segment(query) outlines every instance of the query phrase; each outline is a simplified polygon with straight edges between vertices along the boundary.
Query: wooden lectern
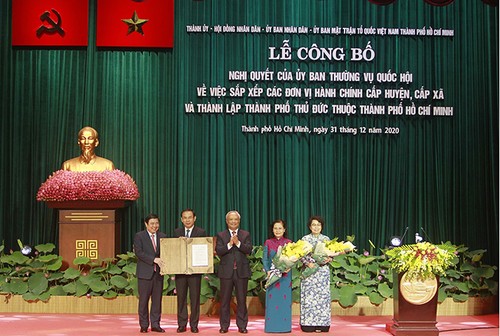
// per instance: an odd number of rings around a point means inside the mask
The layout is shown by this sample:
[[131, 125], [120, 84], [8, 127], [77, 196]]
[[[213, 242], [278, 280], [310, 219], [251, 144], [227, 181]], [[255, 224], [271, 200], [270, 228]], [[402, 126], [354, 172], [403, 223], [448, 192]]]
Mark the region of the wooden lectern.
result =
[[73, 263], [74, 259], [78, 257], [87, 257], [93, 260], [108, 258], [115, 258], [120, 252], [120, 228], [123, 216], [123, 209], [130, 205], [131, 201], [120, 200], [100, 201], [85, 201], [62, 201], [60, 202], [52, 201], [46, 203], [50, 208], [58, 209], [59, 246], [59, 254], [63, 259], [63, 269], [70, 267], [76, 267]]
[[437, 277], [423, 282], [409, 282], [405, 281], [404, 274], [395, 274], [393, 287], [394, 293], [394, 306], [393, 325], [387, 324], [385, 329], [395, 336], [439, 336], [439, 331], [436, 326], [437, 306], [438, 295], [437, 290], [439, 286], [439, 282]]

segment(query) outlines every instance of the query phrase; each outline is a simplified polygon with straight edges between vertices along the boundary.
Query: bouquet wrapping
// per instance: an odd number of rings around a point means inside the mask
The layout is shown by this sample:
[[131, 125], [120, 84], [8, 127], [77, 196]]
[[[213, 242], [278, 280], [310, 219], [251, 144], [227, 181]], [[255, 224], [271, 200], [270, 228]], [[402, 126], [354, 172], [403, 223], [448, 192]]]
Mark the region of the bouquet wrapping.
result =
[[292, 242], [278, 248], [276, 255], [273, 257], [271, 266], [269, 274], [266, 281], [265, 288], [269, 287], [279, 280], [282, 277], [283, 273], [287, 273], [299, 260], [305, 256], [311, 253], [313, 248], [311, 244], [302, 240], [300, 240], [294, 243]]
[[312, 265], [306, 267], [302, 272], [301, 277], [304, 279], [308, 277], [318, 271], [320, 266], [327, 264], [331, 258], [336, 256], [342, 254], [353, 251], [356, 247], [350, 241], [344, 242], [345, 241], [338, 242], [335, 238], [334, 240], [323, 242], [318, 242], [316, 245], [312, 254], [303, 258], [303, 263], [307, 265]]

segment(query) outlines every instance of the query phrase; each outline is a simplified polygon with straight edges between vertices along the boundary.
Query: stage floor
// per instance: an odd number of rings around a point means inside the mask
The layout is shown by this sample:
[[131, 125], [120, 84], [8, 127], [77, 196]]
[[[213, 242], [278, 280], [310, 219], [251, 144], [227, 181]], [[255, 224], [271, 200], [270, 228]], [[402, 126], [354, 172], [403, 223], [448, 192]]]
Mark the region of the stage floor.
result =
[[[25, 314], [9, 313], [0, 315], [0, 335], [36, 335], [53, 336], [76, 335], [82, 336], [89, 335], [103, 335], [107, 336], [118, 335], [140, 335], [137, 315], [58, 314]], [[447, 316], [439, 317], [437, 326], [442, 336], [488, 336], [499, 335], [499, 314], [492, 315], [472, 316]], [[333, 316], [329, 335], [344, 336], [356, 336], [361, 335], [366, 336], [391, 335], [385, 329], [387, 323], [391, 323], [391, 316]], [[203, 316], [199, 324], [200, 335], [219, 335], [219, 325], [217, 317], [209, 317]], [[264, 326], [264, 320], [262, 316], [251, 316], [248, 327], [250, 336], [267, 335], [263, 332]], [[177, 335], [176, 331], [177, 325], [175, 315], [163, 315], [161, 325], [167, 331], [162, 335]], [[298, 323], [298, 316], [293, 316], [293, 334], [311, 335], [301, 332]], [[228, 335], [239, 335], [233, 317]], [[182, 335], [191, 335], [189, 330]], [[149, 333], [151, 335], [158, 335], [158, 333]]]

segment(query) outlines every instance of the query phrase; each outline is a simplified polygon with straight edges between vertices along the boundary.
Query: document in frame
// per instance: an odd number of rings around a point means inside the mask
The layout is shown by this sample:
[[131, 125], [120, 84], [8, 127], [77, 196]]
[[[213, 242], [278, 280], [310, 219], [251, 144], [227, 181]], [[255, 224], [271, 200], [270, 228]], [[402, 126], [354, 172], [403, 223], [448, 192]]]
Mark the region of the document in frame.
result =
[[209, 251], [208, 247], [210, 247], [206, 244], [192, 244], [191, 247], [192, 265], [190, 266], [195, 267], [204, 267], [209, 266]]

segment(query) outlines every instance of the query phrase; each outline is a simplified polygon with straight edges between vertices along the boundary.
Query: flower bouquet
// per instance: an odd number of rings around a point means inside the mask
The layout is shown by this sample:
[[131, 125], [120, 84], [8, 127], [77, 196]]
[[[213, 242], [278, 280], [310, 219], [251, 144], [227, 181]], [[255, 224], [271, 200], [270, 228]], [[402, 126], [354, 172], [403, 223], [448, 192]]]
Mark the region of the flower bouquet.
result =
[[319, 267], [329, 262], [328, 259], [336, 256], [342, 254], [353, 251], [356, 247], [350, 241], [344, 242], [345, 241], [338, 242], [336, 238], [334, 240], [323, 242], [318, 242], [315, 247], [314, 251], [311, 255], [304, 258], [305, 263], [309, 265], [312, 264], [312, 266], [309, 266], [303, 270], [302, 275], [301, 273], [302, 278], [306, 278], [314, 273], [319, 270]]
[[266, 281], [265, 288], [267, 288], [279, 280], [282, 276], [282, 274], [287, 272], [302, 258], [312, 252], [313, 248], [311, 244], [303, 240], [299, 240], [294, 243], [292, 242], [278, 248], [276, 255], [273, 257], [270, 272], [268, 276]]
[[400, 273], [406, 273], [406, 277], [410, 281], [414, 280], [421, 281], [431, 278], [435, 275], [445, 275], [445, 271], [454, 264], [454, 260], [458, 251], [455, 246], [448, 243], [439, 245], [435, 245], [428, 242], [422, 242], [410, 245], [405, 245], [391, 249], [385, 251], [392, 268]]

